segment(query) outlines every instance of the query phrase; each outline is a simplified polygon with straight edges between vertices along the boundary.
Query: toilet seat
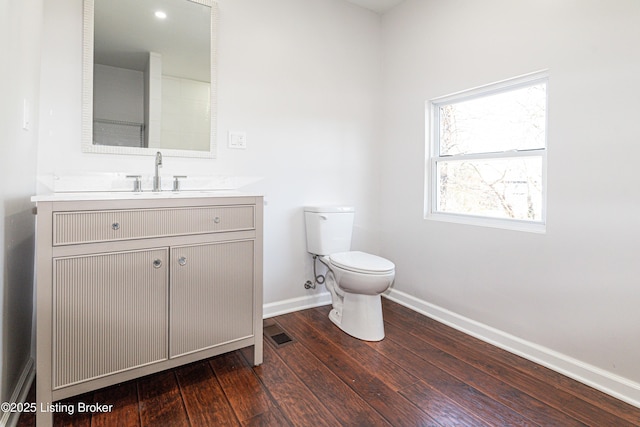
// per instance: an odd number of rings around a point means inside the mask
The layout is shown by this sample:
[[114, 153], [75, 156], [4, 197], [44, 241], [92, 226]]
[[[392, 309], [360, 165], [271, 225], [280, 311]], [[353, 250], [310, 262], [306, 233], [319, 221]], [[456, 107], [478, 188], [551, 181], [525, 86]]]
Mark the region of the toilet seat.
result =
[[391, 273], [395, 270], [395, 265], [390, 261], [384, 258], [374, 255], [358, 251], [351, 251], [332, 254], [329, 257], [331, 264], [339, 268], [349, 271], [357, 273], [375, 275], [383, 275]]

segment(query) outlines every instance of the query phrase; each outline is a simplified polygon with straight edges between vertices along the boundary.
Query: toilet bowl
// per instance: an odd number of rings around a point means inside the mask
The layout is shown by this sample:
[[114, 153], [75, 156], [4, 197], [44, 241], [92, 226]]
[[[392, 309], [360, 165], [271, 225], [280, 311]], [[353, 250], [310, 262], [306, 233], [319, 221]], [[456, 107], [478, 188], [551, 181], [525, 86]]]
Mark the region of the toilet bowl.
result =
[[359, 251], [350, 251], [352, 227], [354, 216], [353, 207], [307, 207], [304, 212], [307, 231], [307, 250], [328, 267], [325, 284], [332, 297], [332, 309], [329, 315], [330, 320], [343, 331], [356, 338], [368, 341], [381, 341], [384, 337], [384, 330], [381, 301], [381, 294], [391, 286], [395, 277], [395, 265], [385, 258]]
[[387, 290], [393, 282], [395, 275], [395, 266], [389, 261], [383, 258], [363, 252], [355, 251], [353, 252], [343, 252], [328, 256], [330, 268], [333, 274], [334, 282], [329, 279], [326, 287], [337, 286], [338, 290], [336, 298], [332, 298], [334, 303], [329, 318], [346, 333], [362, 340], [371, 341], [378, 341], [384, 339], [384, 329], [381, 302], [381, 294]]

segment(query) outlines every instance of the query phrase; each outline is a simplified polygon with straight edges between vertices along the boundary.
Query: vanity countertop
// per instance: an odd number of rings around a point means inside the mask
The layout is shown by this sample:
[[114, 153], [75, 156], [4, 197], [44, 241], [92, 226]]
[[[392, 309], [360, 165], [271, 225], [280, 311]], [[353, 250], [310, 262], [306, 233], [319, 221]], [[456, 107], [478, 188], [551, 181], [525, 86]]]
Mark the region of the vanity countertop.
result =
[[118, 200], [139, 200], [148, 199], [152, 200], [163, 199], [178, 199], [222, 197], [252, 197], [257, 195], [240, 192], [233, 190], [200, 190], [198, 191], [184, 191], [174, 192], [170, 191], [154, 192], [150, 191], [136, 192], [103, 192], [99, 191], [91, 192], [62, 192], [36, 195], [31, 197], [31, 202], [40, 202], [47, 201], [52, 202], [65, 201]]

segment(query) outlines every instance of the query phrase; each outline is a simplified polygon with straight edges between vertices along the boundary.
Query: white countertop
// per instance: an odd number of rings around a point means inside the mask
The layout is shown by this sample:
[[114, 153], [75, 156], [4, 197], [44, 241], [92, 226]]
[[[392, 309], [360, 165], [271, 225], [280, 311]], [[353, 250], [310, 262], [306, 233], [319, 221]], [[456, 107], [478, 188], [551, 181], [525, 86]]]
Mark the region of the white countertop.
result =
[[169, 198], [173, 199], [186, 198], [228, 197], [257, 197], [255, 194], [244, 193], [234, 190], [187, 190], [178, 192], [166, 191], [157, 192], [147, 191], [140, 192], [124, 191], [110, 192], [106, 191], [82, 192], [64, 192], [36, 195], [31, 197], [31, 202], [54, 201], [73, 201], [96, 200], [129, 200], [158, 199]]

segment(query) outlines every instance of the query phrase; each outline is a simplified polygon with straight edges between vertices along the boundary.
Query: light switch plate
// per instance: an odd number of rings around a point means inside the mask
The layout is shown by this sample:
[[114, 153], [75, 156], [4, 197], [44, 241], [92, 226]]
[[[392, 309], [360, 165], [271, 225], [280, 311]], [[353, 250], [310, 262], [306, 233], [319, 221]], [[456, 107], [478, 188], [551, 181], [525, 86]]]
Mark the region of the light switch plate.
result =
[[228, 147], [238, 149], [247, 149], [247, 137], [246, 132], [242, 131], [229, 131], [228, 136]]

